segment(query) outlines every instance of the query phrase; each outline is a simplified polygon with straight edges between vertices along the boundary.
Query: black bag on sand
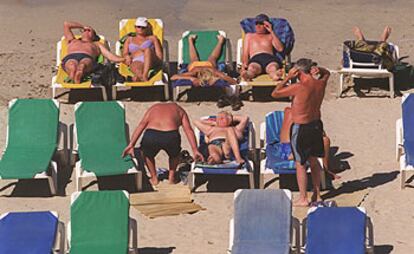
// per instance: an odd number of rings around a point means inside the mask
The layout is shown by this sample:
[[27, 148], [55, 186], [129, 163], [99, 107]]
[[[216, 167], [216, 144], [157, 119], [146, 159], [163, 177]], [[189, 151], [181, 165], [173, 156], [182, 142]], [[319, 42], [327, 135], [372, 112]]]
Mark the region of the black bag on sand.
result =
[[112, 86], [117, 82], [123, 83], [125, 81], [119, 79], [124, 78], [119, 74], [117, 69], [113, 63], [106, 63], [104, 64], [99, 64], [95, 71], [91, 74], [91, 78], [92, 84], [99, 85], [109, 88]]

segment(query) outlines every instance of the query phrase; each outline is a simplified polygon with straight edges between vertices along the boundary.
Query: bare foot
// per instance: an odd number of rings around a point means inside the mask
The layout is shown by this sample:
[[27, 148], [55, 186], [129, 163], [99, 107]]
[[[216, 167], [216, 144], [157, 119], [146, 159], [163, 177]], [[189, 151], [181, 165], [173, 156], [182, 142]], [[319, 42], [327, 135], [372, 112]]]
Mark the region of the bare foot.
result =
[[81, 80], [83, 73], [82, 71], [76, 71], [75, 74], [74, 79], [74, 83], [79, 84], [81, 83]]
[[304, 199], [299, 198], [297, 199], [293, 202], [293, 206], [298, 207], [307, 207], [309, 206], [309, 202], [308, 201]]
[[225, 37], [223, 35], [219, 34], [218, 36], [217, 34], [217, 38], [220, 43], [223, 43], [225, 41]]
[[197, 35], [195, 34], [191, 34], [193, 35], [189, 35], [188, 40], [190, 42], [194, 42], [197, 37]]
[[360, 28], [356, 26], [353, 28], [353, 32], [355, 36], [358, 40], [365, 40], [365, 39]]
[[150, 184], [153, 186], [157, 186], [159, 183], [158, 178], [154, 177], [156, 178], [150, 178]]
[[311, 202], [318, 202], [323, 201], [321, 197], [319, 195], [313, 194], [311, 198]]
[[389, 37], [391, 33], [392, 30], [390, 26], [385, 26], [384, 30], [381, 36], [380, 40], [386, 42]]
[[142, 79], [142, 81], [146, 82], [146, 81], [150, 80], [148, 78], [148, 75], [144, 75]]
[[241, 74], [242, 79], [246, 81], [251, 81], [252, 80], [249, 76], [247, 72], [248, 71], [242, 71]]
[[142, 77], [141, 77], [137, 75], [136, 75], [132, 77], [132, 80], [135, 82], [141, 82], [142, 81]]

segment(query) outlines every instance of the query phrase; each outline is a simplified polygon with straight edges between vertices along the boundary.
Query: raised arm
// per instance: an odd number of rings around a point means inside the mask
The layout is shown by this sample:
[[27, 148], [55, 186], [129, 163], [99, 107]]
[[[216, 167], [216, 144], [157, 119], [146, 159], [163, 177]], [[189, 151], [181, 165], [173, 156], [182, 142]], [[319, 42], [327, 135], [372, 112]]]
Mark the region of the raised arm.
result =
[[136, 128], [131, 138], [130, 142], [126, 148], [124, 150], [122, 154], [122, 157], [124, 157], [128, 154], [132, 156], [133, 158], [134, 154], [134, 148], [139, 138], [142, 134], [143, 132], [146, 128], [148, 124], [150, 108], [145, 114]]
[[103, 56], [109, 60], [109, 61], [118, 63], [126, 61], [124, 57], [120, 57], [116, 55], [111, 52], [102, 44], [98, 42], [96, 42]]
[[220, 71], [216, 70], [214, 70], [214, 74], [219, 78], [227, 82], [232, 85], [236, 85], [237, 83], [237, 81], [236, 80], [232, 78]]
[[264, 21], [264, 26], [271, 35], [272, 37], [272, 44], [275, 49], [279, 52], [282, 52], [284, 50], [284, 46], [283, 44], [278, 37], [274, 32], [272, 26], [272, 24], [270, 22]]
[[183, 129], [187, 138], [187, 139], [190, 144], [193, 154], [194, 159], [197, 161], [204, 161], [204, 158], [202, 154], [198, 151], [195, 135], [187, 114], [181, 107], [182, 113], [182, 123]]
[[243, 132], [247, 125], [249, 121], [249, 117], [244, 115], [234, 115], [233, 117], [233, 121], [239, 123], [234, 127], [241, 132]]
[[76, 38], [75, 37], [72, 31], [72, 29], [77, 29], [75, 28], [81, 29], [79, 28], [84, 28], [84, 25], [81, 24], [77, 22], [73, 22], [65, 21], [64, 24], [64, 35], [65, 39], [69, 42]]
[[289, 72], [286, 78], [279, 83], [272, 92], [271, 95], [274, 98], [281, 98], [293, 96], [297, 93], [298, 87], [299, 86], [294, 84], [287, 86], [288, 81], [290, 80], [298, 75], [298, 71], [296, 68], [292, 68]]

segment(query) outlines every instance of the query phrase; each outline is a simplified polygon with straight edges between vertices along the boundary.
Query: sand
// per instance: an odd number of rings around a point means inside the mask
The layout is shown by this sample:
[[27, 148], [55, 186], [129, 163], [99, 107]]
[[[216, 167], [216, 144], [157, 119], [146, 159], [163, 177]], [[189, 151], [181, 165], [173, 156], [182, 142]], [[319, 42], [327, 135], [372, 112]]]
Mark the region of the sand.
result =
[[[377, 39], [386, 24], [394, 28], [390, 40], [398, 44], [402, 55], [410, 55], [414, 42], [414, 28], [411, 19], [414, 2], [404, 1], [337, 1], [237, 1], [233, 0], [217, 2], [205, 1], [124, 1], [100, 1], [4, 0], [0, 2], [0, 133], [0, 146], [5, 147], [7, 120], [7, 102], [14, 98], [50, 98], [49, 88], [54, 71], [56, 43], [62, 35], [63, 21], [74, 20], [94, 27], [114, 43], [117, 37], [118, 21], [122, 18], [132, 18], [137, 16], [158, 17], [163, 19], [165, 26], [165, 37], [170, 43], [170, 60], [175, 61], [177, 57], [177, 43], [182, 32], [189, 29], [221, 29], [226, 31], [233, 44], [233, 56], [236, 55], [236, 42], [240, 35], [239, 21], [244, 17], [263, 12], [289, 20], [296, 34], [296, 44], [292, 55], [293, 59], [308, 57], [315, 59], [320, 65], [333, 69], [339, 68], [341, 56], [341, 42], [352, 37], [351, 28], [358, 24], [369, 38]], [[411, 187], [400, 191], [399, 166], [395, 159], [395, 120], [401, 117], [400, 97], [392, 99], [383, 97], [389, 94], [384, 88], [377, 88], [367, 94], [368, 98], [356, 97], [352, 88], [342, 100], [335, 97], [338, 86], [338, 75], [331, 76], [322, 110], [325, 128], [332, 141], [333, 167], [343, 178], [333, 182], [334, 188], [324, 193], [326, 198], [337, 200], [340, 205], [360, 205], [365, 207], [374, 224], [376, 253], [409, 253], [412, 248], [414, 198]], [[207, 209], [195, 214], [153, 219], [149, 219], [139, 214], [135, 209], [131, 209], [131, 216], [138, 220], [140, 253], [224, 253], [228, 245], [229, 221], [233, 214], [232, 202], [234, 189], [247, 186], [247, 179], [222, 178], [212, 180], [206, 185], [202, 185], [194, 196], [195, 202]], [[70, 197], [75, 188], [72, 168], [61, 165], [59, 172], [59, 196], [50, 197], [46, 182], [21, 181], [15, 186], [13, 181], [2, 181], [0, 187], [0, 213], [11, 211], [54, 210], [59, 212], [61, 220], [67, 223], [69, 219]], [[285, 102], [245, 102], [245, 106], [238, 113], [250, 115], [257, 128], [269, 111], [282, 109], [289, 104]], [[145, 111], [153, 102], [125, 101], [127, 118], [132, 131]], [[180, 103], [193, 119], [218, 111], [214, 102], [188, 103]], [[114, 177], [98, 182], [101, 188], [109, 188], [114, 185], [131, 188], [131, 178]], [[63, 123], [70, 124], [74, 121], [73, 104], [62, 103], [60, 118]], [[167, 167], [166, 155], [162, 153], [159, 157], [159, 167]], [[267, 188], [279, 188], [279, 180], [268, 178], [272, 182]], [[294, 215], [301, 218], [305, 215], [304, 209], [294, 209]], [[95, 182], [87, 190], [93, 190], [99, 188]], [[184, 137], [183, 147], [189, 149]], [[66, 103], [66, 95], [61, 101]], [[88, 94], [80, 98], [89, 98]]]

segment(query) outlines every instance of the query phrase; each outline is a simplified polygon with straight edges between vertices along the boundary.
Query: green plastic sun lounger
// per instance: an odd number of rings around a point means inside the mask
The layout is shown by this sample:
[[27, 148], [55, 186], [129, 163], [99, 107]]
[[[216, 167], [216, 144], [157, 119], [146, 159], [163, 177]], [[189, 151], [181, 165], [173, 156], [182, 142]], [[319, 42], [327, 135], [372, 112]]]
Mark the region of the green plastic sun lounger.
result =
[[80, 191], [82, 187], [82, 183], [81, 178], [107, 176], [127, 174], [136, 174], [137, 190], [141, 190], [142, 172], [137, 169], [137, 161], [129, 156], [122, 158], [122, 152], [127, 145], [127, 141], [124, 106], [120, 102], [112, 101], [110, 102], [80, 102], [75, 105], [75, 116], [76, 122], [74, 127], [73, 136], [74, 148], [73, 153], [78, 154], [80, 159], [75, 164], [76, 180], [76, 190]]
[[56, 100], [44, 99], [19, 99], [10, 101], [9, 106], [9, 110], [7, 136], [6, 146], [0, 164], [0, 179], [47, 179], [50, 187], [51, 193], [56, 195], [57, 183], [57, 164], [51, 160], [57, 149], [58, 140], [59, 118], [59, 105]]
[[[84, 192], [76, 192], [71, 195], [71, 220], [67, 228], [68, 241], [70, 254], [126, 254], [130, 251], [134, 253], [137, 249], [137, 225], [134, 219], [129, 218], [129, 194], [125, 191], [88, 191]], [[130, 241], [130, 234], [132, 240]]]

